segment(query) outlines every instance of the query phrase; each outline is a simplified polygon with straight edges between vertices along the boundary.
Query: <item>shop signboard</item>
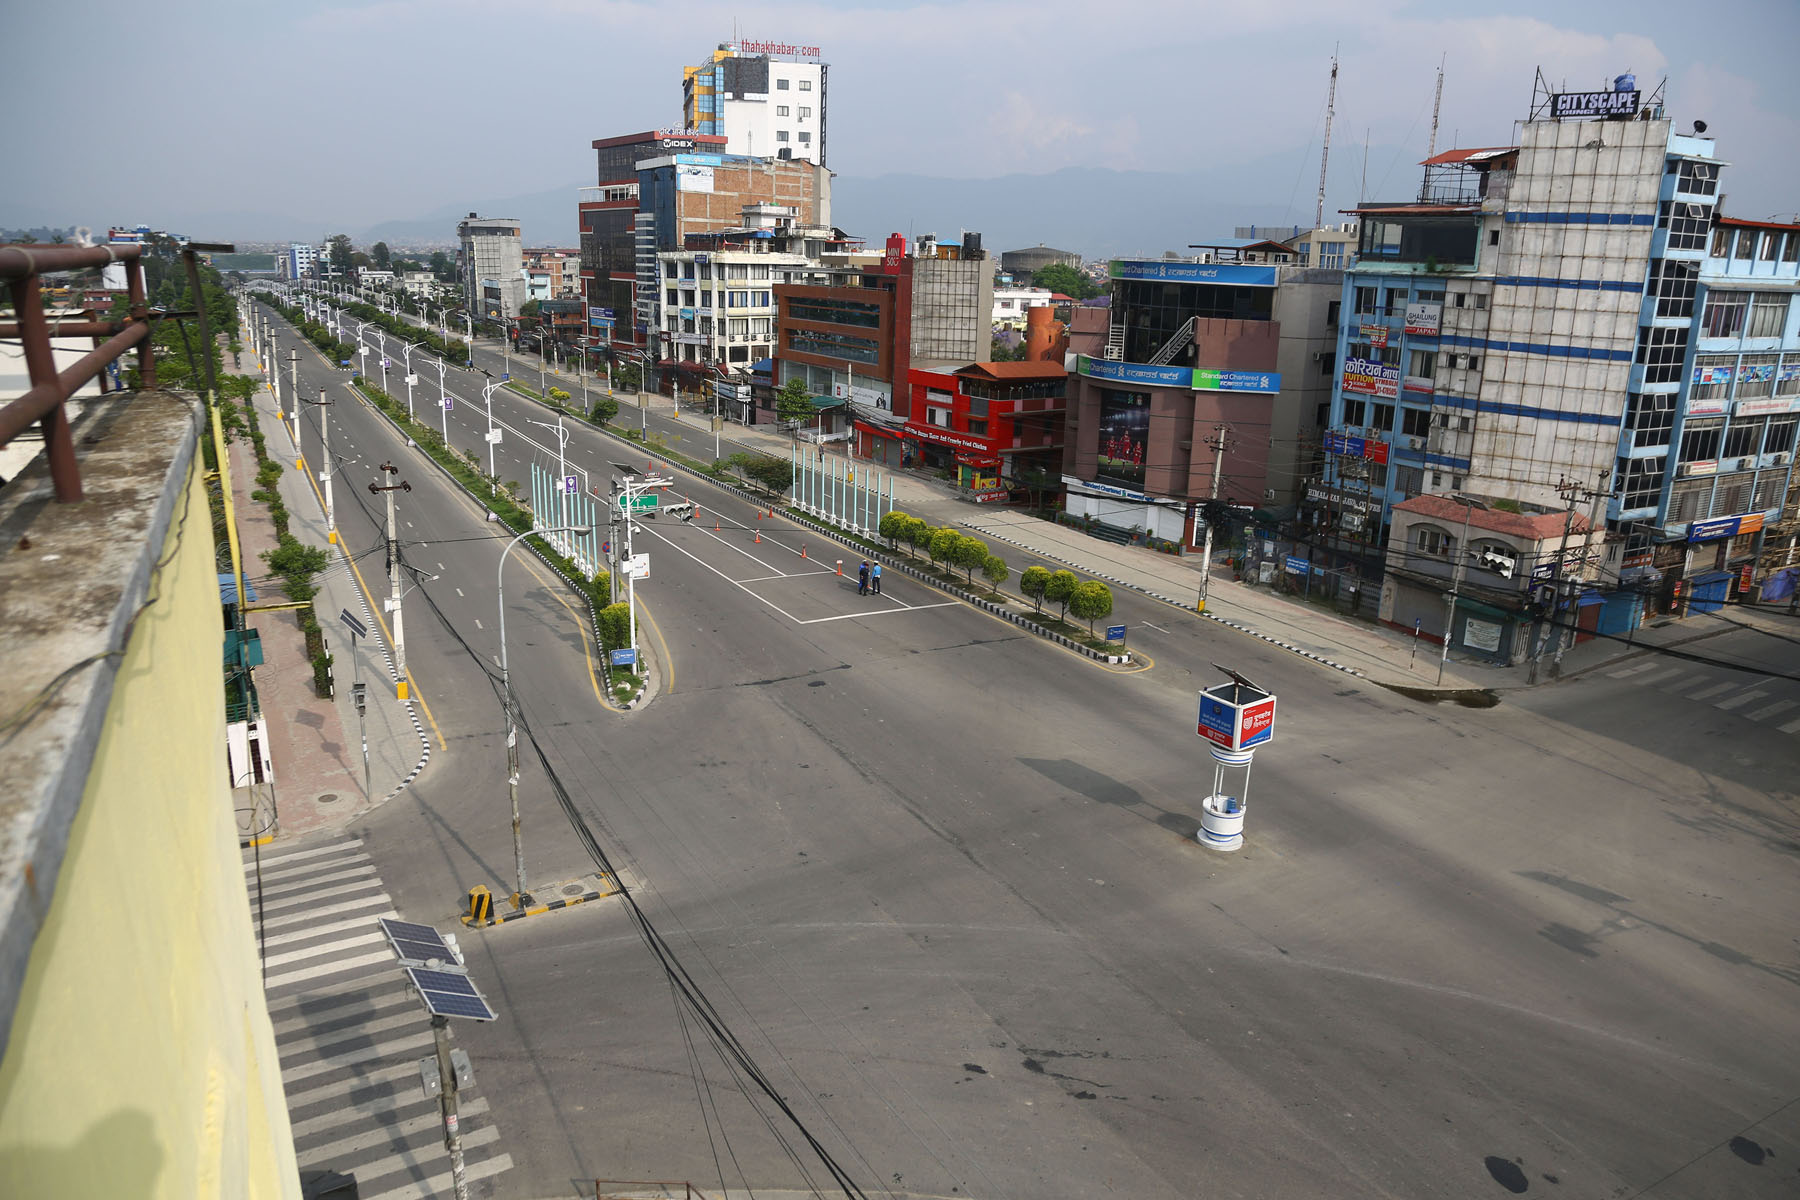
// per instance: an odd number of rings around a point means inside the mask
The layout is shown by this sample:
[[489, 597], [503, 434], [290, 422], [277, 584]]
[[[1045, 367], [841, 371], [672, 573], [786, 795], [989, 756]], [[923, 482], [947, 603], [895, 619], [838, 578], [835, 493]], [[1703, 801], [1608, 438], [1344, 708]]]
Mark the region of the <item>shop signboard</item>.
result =
[[1389, 341], [1389, 330], [1385, 325], [1377, 324], [1363, 324], [1360, 328], [1361, 338], [1374, 348], [1379, 349], [1385, 349]]
[[1592, 118], [1631, 117], [1638, 113], [1641, 92], [1635, 90], [1559, 93], [1553, 95], [1553, 114], [1556, 120]]
[[1416, 302], [1406, 305], [1404, 330], [1407, 335], [1430, 336], [1438, 336], [1440, 332], [1442, 303], [1420, 303]]
[[1224, 284], [1244, 286], [1276, 287], [1278, 280], [1278, 268], [1272, 265], [1210, 264], [1157, 260], [1112, 260], [1108, 267], [1112, 279]]
[[1078, 374], [1103, 381], [1177, 387], [1192, 387], [1193, 371], [1187, 367], [1129, 363], [1079, 356]]
[[1687, 540], [1692, 543], [1717, 540], [1737, 535], [1740, 531], [1741, 519], [1738, 515], [1694, 522], [1689, 525]]
[[1399, 389], [1400, 371], [1398, 364], [1387, 364], [1368, 359], [1352, 357], [1345, 360], [1342, 387], [1345, 392], [1383, 397], [1396, 397]]
[[1275, 394], [1281, 391], [1281, 377], [1279, 373], [1196, 368], [1192, 373], [1192, 386], [1198, 390], [1236, 391]]
[[1741, 400], [1735, 404], [1735, 413], [1740, 416], [1779, 414], [1800, 410], [1800, 395], [1794, 396]]

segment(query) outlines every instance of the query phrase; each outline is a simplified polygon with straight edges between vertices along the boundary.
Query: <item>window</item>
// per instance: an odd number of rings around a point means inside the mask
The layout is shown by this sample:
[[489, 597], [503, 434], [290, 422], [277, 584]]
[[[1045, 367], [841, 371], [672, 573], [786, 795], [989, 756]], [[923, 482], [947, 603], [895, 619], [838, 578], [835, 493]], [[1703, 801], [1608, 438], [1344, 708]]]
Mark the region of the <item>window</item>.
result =
[[1678, 462], [1685, 463], [1713, 461], [1718, 458], [1723, 423], [1722, 419], [1690, 420], [1684, 424]]
[[1440, 558], [1449, 557], [1453, 539], [1445, 530], [1430, 526], [1420, 526], [1415, 529], [1414, 547], [1419, 553], [1431, 557]]
[[1371, 402], [1369, 425], [1383, 432], [1391, 431], [1394, 425], [1395, 411], [1395, 405], [1377, 402]]
[[1761, 257], [1763, 261], [1776, 261], [1778, 256], [1778, 249], [1781, 238], [1781, 234], [1771, 231], [1764, 236]]
[[1663, 201], [1660, 206], [1659, 226], [1668, 231], [1667, 245], [1669, 249], [1705, 250], [1713, 213], [1713, 205], [1675, 201]]
[[1434, 379], [1436, 369], [1436, 355], [1434, 351], [1414, 349], [1409, 352], [1408, 366], [1406, 374], [1411, 377], [1426, 379]]
[[1369, 485], [1372, 490], [1378, 490], [1387, 487], [1389, 473], [1388, 464], [1370, 463], [1367, 469], [1367, 476]]
[[1344, 403], [1344, 425], [1352, 427], [1360, 427], [1364, 425], [1367, 407], [1366, 402], [1361, 399], [1352, 399], [1346, 395]]
[[1326, 351], [1320, 353], [1320, 375], [1327, 377], [1333, 375], [1335, 368], [1335, 352]]
[[1759, 235], [1758, 231], [1748, 228], [1739, 230], [1733, 258], [1747, 260], [1754, 259]]
[[785, 78], [777, 78], [776, 83], [776, 90], [780, 90], [785, 91], [790, 89], [790, 80]]
[[799, 142], [803, 144], [810, 144], [812, 135], [810, 131], [800, 131], [798, 135]]
[[1677, 190], [1686, 193], [1710, 196], [1715, 194], [1717, 189], [1718, 165], [1714, 163], [1681, 160], [1678, 170]]
[[1421, 494], [1423, 490], [1423, 473], [1422, 468], [1399, 466], [1394, 471], [1396, 489], [1407, 499]]
[[1659, 501], [1664, 475], [1664, 460], [1660, 458], [1634, 458], [1623, 460], [1622, 483], [1623, 487], [1621, 504], [1623, 511], [1655, 506]]
[[1664, 393], [1641, 394], [1633, 393], [1629, 399], [1627, 413], [1627, 426], [1634, 431], [1634, 445], [1640, 448], [1666, 447], [1669, 443], [1673, 425], [1676, 405], [1674, 396]]
[[1687, 332], [1686, 328], [1669, 328], [1647, 327], [1641, 329], [1636, 358], [1637, 362], [1645, 366], [1644, 382], [1648, 384], [1678, 382], [1681, 377], [1681, 365], [1686, 352]]
[[749, 329], [749, 321], [744, 318], [735, 318], [729, 320], [729, 336], [735, 340], [742, 340], [748, 337]]
[[1777, 370], [1776, 394], [1785, 396], [1800, 395], [1800, 355], [1790, 354], [1787, 359]]
[[1327, 307], [1326, 324], [1328, 328], [1336, 328], [1339, 324], [1341, 308], [1341, 300], [1328, 301]]
[[1781, 336], [1785, 328], [1789, 302], [1789, 298], [1785, 293], [1754, 293], [1750, 307], [1747, 336], [1753, 338], [1773, 338]]
[[669, 289], [666, 293], [666, 305], [673, 307], [679, 307], [679, 293], [673, 289]]
[[799, 81], [799, 91], [812, 91], [812, 81], [809, 79], [803, 79]]
[[1731, 230], [1727, 227], [1719, 226], [1714, 229], [1711, 247], [1709, 253], [1711, 257], [1728, 259], [1733, 238]]
[[1709, 478], [1687, 480], [1676, 483], [1671, 491], [1668, 520], [1679, 524], [1700, 518], [1711, 493], [1712, 482]]
[[779, 143], [785, 143], [789, 141], [789, 131], [785, 130], [778, 130], [776, 133], [776, 141]]
[[1735, 398], [1739, 399], [1767, 397], [1772, 395], [1777, 366], [1778, 354], [1751, 354], [1743, 356], [1737, 372]]
[[1754, 456], [1758, 454], [1766, 421], [1754, 418], [1749, 420], [1734, 420], [1725, 436], [1722, 455], [1725, 459], [1732, 460]]
[[776, 108], [776, 117], [788, 117], [790, 114], [790, 106], [786, 105], [778, 105]]
[[1354, 308], [1356, 313], [1360, 315], [1376, 315], [1378, 307], [1378, 288], [1359, 286], [1354, 289]]
[[1728, 395], [1737, 356], [1701, 356], [1695, 357], [1692, 380], [1688, 394], [1690, 400], [1722, 400]]
[[812, 116], [812, 108], [809, 106], [799, 106], [798, 119], [805, 120]]
[[1790, 232], [1785, 235], [1782, 262], [1793, 262], [1800, 261], [1800, 232]]
[[1498, 246], [1500, 239], [1500, 229], [1497, 226], [1489, 231], [1488, 246]]
[[1402, 408], [1402, 432], [1407, 435], [1424, 438], [1429, 435], [1431, 420], [1431, 411], [1423, 409]]
[[981, 436], [986, 436], [988, 432], [988, 420], [984, 419], [969, 419], [967, 423], [968, 427], [967, 432], [972, 435]]
[[1790, 452], [1794, 449], [1796, 437], [1796, 427], [1800, 419], [1792, 416], [1773, 418], [1770, 422], [1762, 450], [1766, 454]]
[[1698, 273], [1698, 264], [1676, 260], [1662, 259], [1651, 263], [1648, 290], [1657, 300], [1656, 317], [1691, 317]]
[[1743, 331], [1750, 293], [1740, 292], [1715, 292], [1709, 294], [1703, 314], [1702, 325], [1703, 336], [1737, 338]]

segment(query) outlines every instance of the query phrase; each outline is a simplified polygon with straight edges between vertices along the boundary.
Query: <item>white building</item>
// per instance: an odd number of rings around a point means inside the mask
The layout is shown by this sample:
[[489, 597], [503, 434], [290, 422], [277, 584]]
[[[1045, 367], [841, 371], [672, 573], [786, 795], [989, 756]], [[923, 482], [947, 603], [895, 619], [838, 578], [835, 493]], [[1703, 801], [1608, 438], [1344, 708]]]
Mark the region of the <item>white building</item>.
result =
[[1051, 305], [1054, 293], [1048, 288], [1005, 288], [995, 287], [992, 320], [994, 326], [1016, 329], [1024, 327], [1027, 309]]
[[318, 257], [316, 248], [310, 244], [302, 243], [292, 243], [280, 256], [279, 264], [281, 276], [284, 280], [295, 280], [308, 277]]
[[522, 274], [523, 258], [519, 222], [513, 219], [485, 218], [471, 212], [468, 218], [458, 223], [459, 265], [465, 302], [470, 311], [491, 319], [509, 319], [517, 316], [525, 300], [525, 280]]
[[771, 157], [790, 156], [826, 165], [826, 100], [828, 65], [818, 61], [819, 48], [758, 41], [723, 43], [701, 65], [684, 68], [684, 122], [691, 132], [728, 137], [727, 153]]

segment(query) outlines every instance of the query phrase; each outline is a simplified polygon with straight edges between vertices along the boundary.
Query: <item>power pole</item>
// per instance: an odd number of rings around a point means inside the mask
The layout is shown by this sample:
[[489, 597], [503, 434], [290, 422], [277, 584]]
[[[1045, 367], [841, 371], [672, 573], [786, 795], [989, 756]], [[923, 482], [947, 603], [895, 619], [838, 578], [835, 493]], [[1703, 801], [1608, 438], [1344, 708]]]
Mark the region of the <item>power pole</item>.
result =
[[[1593, 535], [1599, 529], [1600, 502], [1610, 494], [1606, 485], [1611, 473], [1610, 469], [1603, 469], [1599, 474], [1597, 487], [1580, 489], [1577, 495], [1592, 502], [1587, 546], [1591, 548]], [[1550, 679], [1555, 680], [1560, 678], [1561, 661], [1566, 648], [1572, 641], [1578, 620], [1569, 627], [1558, 629], [1555, 648], [1550, 671]], [[1579, 580], [1571, 578], [1568, 600], [1573, 600]], [[1579, 612], [1569, 604], [1570, 612]], [[1584, 551], [1583, 560], [1587, 557]]]
[[[409, 698], [401, 601], [400, 560], [397, 549], [395, 501], [394, 492], [399, 491], [410, 492], [410, 484], [404, 480], [384, 486], [371, 481], [368, 489], [373, 493], [386, 493], [386, 545], [390, 592], [387, 609], [392, 618], [392, 625], [397, 681], [397, 698], [404, 701]], [[390, 462], [384, 462], [378, 470], [389, 476], [398, 475], [398, 469]]]
[[[1197, 606], [1197, 612], [1204, 612], [1207, 605], [1214, 531], [1209, 504], [1203, 519], [1205, 524], [1202, 561]], [[1221, 425], [1216, 429], [1215, 438], [1205, 444], [1213, 449], [1215, 453], [1209, 501], [1216, 502], [1220, 496], [1223, 456], [1229, 446], [1229, 426]]]
[[1539, 636], [1528, 674], [1528, 684], [1537, 684], [1540, 664], [1548, 646], [1551, 631], [1555, 627], [1562, 590], [1562, 574], [1572, 523], [1575, 500], [1581, 491], [1580, 484], [1560, 476], [1556, 489], [1566, 500], [1565, 526], [1555, 562], [1552, 564], [1551, 589], [1548, 611], [1541, 622]]
[[301, 395], [298, 385], [297, 371], [298, 367], [298, 354], [297, 349], [290, 349], [289, 363], [290, 369], [290, 389], [293, 408], [298, 411]]

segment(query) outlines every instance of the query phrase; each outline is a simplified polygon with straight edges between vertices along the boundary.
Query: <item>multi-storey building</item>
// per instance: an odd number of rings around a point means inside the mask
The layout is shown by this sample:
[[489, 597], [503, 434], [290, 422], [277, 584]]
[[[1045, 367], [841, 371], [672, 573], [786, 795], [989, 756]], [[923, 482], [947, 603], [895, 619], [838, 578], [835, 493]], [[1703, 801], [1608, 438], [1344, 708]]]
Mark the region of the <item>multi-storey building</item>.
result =
[[522, 275], [523, 262], [519, 224], [515, 219], [481, 218], [471, 211], [468, 218], [458, 223], [459, 261], [465, 303], [470, 311], [488, 319], [507, 320], [517, 317], [525, 299], [525, 280]]
[[726, 138], [726, 153], [745, 156], [802, 158], [824, 165], [827, 161], [827, 111], [828, 65], [819, 60], [819, 48], [779, 43], [748, 41], [720, 44], [701, 65], [684, 68], [684, 122], [687, 129], [698, 134]]
[[581, 295], [580, 255], [573, 249], [543, 248], [527, 248], [522, 250], [523, 268], [528, 274], [527, 299], [547, 300]]
[[1409, 496], [1465, 490], [1533, 510], [1579, 506], [1625, 542], [1618, 572], [1584, 569], [1581, 581], [1609, 604], [1607, 626], [1626, 629], [1639, 618], [1642, 590], [1668, 605], [1691, 572], [1706, 604], [1723, 596], [1729, 570], [1755, 556], [1761, 521], [1778, 511], [1790, 477], [1794, 430], [1781, 372], [1792, 361], [1800, 391], [1800, 334], [1790, 309], [1800, 251], [1793, 226], [1730, 220], [1716, 213], [1721, 166], [1711, 137], [1677, 132], [1659, 105], [1644, 105], [1623, 77], [1618, 92], [1543, 98], [1513, 145], [1449, 151], [1429, 159], [1419, 200], [1362, 206], [1358, 261], [1346, 277], [1324, 480], [1308, 518], [1332, 556], [1372, 576], [1380, 571], [1390, 510]]
[[292, 243], [288, 248], [281, 252], [278, 264], [281, 278], [290, 281], [305, 278], [310, 275], [317, 258], [315, 247], [305, 243]]
[[1214, 496], [1247, 510], [1280, 502], [1296, 490], [1303, 433], [1317, 421], [1325, 391], [1318, 382], [1330, 345], [1331, 302], [1339, 294], [1339, 273], [1274, 261], [1293, 252], [1280, 244], [1255, 241], [1201, 246], [1205, 259], [1126, 259], [1111, 263], [1112, 302], [1105, 318], [1078, 311], [1069, 337], [1077, 368], [1070, 384], [1063, 467], [1067, 512], [1193, 547], [1205, 530], [1196, 517], [1197, 504]]
[[1052, 305], [1055, 293], [1046, 288], [1024, 287], [996, 287], [994, 294], [994, 305], [991, 319], [994, 327], [1006, 329], [1017, 330], [1025, 327], [1027, 310], [1035, 307]]

